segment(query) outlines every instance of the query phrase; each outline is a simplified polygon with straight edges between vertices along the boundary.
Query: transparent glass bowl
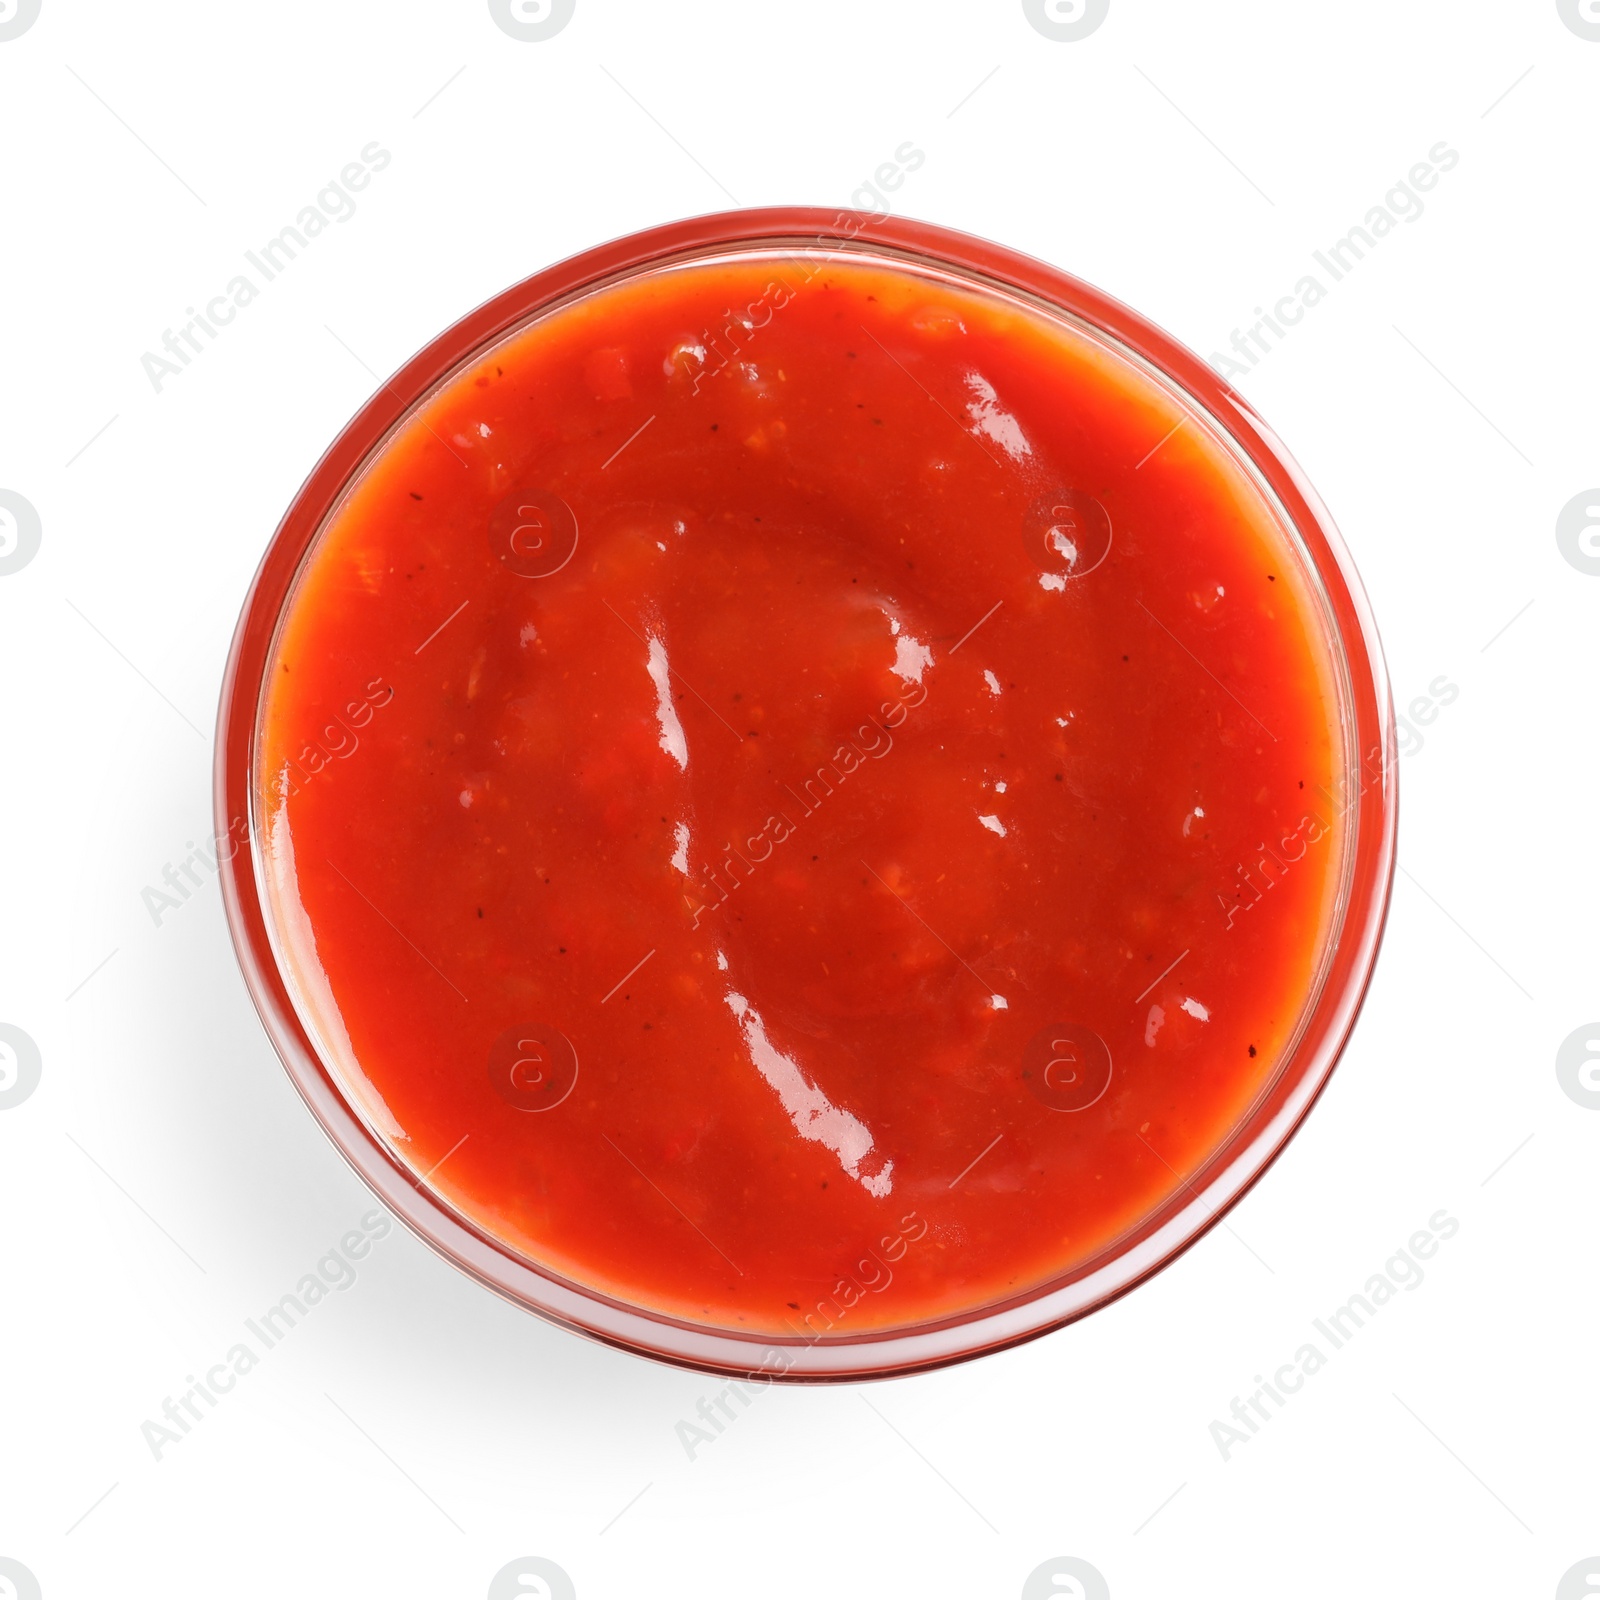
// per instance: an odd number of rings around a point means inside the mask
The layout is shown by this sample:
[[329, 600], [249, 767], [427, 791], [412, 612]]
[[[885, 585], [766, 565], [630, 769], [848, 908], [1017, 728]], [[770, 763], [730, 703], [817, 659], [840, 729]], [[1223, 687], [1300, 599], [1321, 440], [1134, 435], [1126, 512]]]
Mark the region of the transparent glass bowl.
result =
[[[1210, 367], [1131, 310], [1062, 271], [990, 243], [928, 224], [850, 212], [784, 208], [718, 214], [656, 228], [601, 246], [529, 278], [475, 310], [413, 357], [357, 414], [319, 462], [277, 528], [246, 599], [228, 660], [219, 713], [213, 793], [224, 896], [233, 942], [254, 1003], [294, 1084], [336, 1147], [384, 1203], [434, 1250], [492, 1290], [547, 1319], [640, 1355], [721, 1374], [793, 1381], [854, 1380], [936, 1367], [1034, 1338], [1103, 1306], [1168, 1263], [1220, 1220], [1282, 1150], [1327, 1081], [1354, 1024], [1380, 945], [1392, 878], [1397, 816], [1394, 718], [1376, 630], [1353, 566], [1325, 508], [1272, 432]], [[1342, 777], [1336, 788], [1345, 831], [1342, 873], [1313, 991], [1307, 995], [1295, 1041], [1251, 1109], [1204, 1164], [1168, 1200], [1095, 1258], [1010, 1300], [913, 1326], [812, 1339], [741, 1334], [663, 1316], [576, 1284], [513, 1254], [466, 1220], [396, 1159], [356, 1111], [314, 1043], [275, 948], [259, 846], [255, 769], [263, 687], [283, 612], [324, 523], [350, 483], [416, 406], [492, 344], [555, 307], [609, 285], [729, 252], [820, 249], [949, 274], [976, 287], [1021, 297], [1138, 364], [1226, 444], [1272, 506], [1314, 577], [1331, 675], [1337, 685]]]

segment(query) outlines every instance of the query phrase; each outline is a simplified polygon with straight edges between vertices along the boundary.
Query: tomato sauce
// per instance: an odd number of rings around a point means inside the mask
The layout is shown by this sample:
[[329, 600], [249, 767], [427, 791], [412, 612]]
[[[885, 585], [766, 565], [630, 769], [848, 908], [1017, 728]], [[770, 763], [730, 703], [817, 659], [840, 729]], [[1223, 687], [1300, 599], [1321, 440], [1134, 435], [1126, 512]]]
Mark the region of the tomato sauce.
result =
[[750, 1333], [823, 1339], [921, 1323], [1002, 1301], [1097, 1258], [1201, 1168], [1270, 1081], [1316, 985], [1342, 861], [1335, 682], [1312, 576], [1260, 490], [1210, 426], [1140, 366], [1088, 333], [1018, 300], [919, 269], [798, 251], [733, 256], [594, 291], [511, 335], [452, 377], [381, 446], [318, 536], [285, 614], [262, 701], [256, 802], [277, 944], [302, 1014], [354, 1105], [389, 1148], [466, 1220], [506, 1250], [591, 1289], [672, 1317]]

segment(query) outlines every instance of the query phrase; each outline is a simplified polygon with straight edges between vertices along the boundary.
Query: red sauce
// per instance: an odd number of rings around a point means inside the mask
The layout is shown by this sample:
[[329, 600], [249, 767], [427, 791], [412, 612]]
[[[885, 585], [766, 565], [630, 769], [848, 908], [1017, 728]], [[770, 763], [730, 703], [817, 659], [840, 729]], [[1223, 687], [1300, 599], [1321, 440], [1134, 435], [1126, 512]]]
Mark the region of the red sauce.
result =
[[906, 269], [788, 256], [697, 266], [598, 292], [531, 325], [458, 374], [385, 443], [319, 536], [286, 614], [262, 707], [259, 795], [279, 945], [302, 1010], [354, 1103], [389, 1146], [470, 1222], [513, 1253], [629, 1303], [738, 1331], [844, 1335], [962, 1312], [1020, 1293], [1103, 1253], [1201, 1167], [1270, 1080], [1315, 984], [1345, 840], [1324, 791], [1333, 782], [1335, 695], [1310, 577], [1253, 481], [1205, 424], [1124, 356], [1025, 305]]

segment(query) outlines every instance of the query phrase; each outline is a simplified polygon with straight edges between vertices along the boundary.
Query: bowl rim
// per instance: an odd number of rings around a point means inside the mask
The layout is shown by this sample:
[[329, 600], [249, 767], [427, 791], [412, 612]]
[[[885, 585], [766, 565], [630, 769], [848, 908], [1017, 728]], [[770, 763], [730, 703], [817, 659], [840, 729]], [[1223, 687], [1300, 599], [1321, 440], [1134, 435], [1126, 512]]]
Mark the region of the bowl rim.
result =
[[[1357, 573], [1329, 512], [1276, 435], [1243, 397], [1203, 360], [1138, 313], [1067, 272], [1019, 252], [936, 224], [882, 214], [792, 206], [711, 213], [636, 232], [568, 258], [493, 296], [433, 339], [376, 390], [323, 454], [285, 512], [254, 575], [235, 630], [222, 683], [216, 728], [213, 799], [220, 879], [230, 934], [249, 993], [285, 1070], [324, 1133], [376, 1196], [429, 1247], [492, 1291], [550, 1321], [643, 1357], [750, 1381], [856, 1381], [936, 1368], [1033, 1339], [1102, 1308], [1175, 1260], [1220, 1222], [1275, 1161], [1329, 1081], [1367, 993], [1384, 930], [1393, 880], [1398, 812], [1396, 728], [1381, 642]], [[1191, 1180], [1094, 1260], [1011, 1299], [920, 1325], [816, 1338], [744, 1334], [694, 1324], [630, 1305], [516, 1257], [458, 1214], [384, 1146], [348, 1101], [303, 1024], [271, 942], [253, 799], [259, 701], [282, 614], [312, 544], [346, 489], [403, 418], [476, 354], [544, 310], [618, 278], [732, 250], [772, 249], [866, 252], [913, 261], [1032, 299], [1082, 322], [1150, 367], [1217, 428], [1278, 501], [1312, 560], [1342, 659], [1347, 767], [1340, 803], [1352, 837], [1341, 913], [1331, 927], [1320, 988], [1270, 1086]]]

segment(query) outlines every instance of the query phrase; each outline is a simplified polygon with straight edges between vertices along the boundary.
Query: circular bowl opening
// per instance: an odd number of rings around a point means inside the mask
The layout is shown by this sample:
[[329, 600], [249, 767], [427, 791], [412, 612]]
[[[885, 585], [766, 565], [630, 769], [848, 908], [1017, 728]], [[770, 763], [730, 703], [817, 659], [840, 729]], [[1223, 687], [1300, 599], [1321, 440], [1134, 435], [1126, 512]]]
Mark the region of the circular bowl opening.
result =
[[[717, 1373], [796, 1381], [853, 1380], [935, 1367], [1027, 1340], [1083, 1316], [1136, 1285], [1198, 1239], [1235, 1203], [1281, 1151], [1328, 1079], [1352, 1027], [1377, 956], [1393, 870], [1396, 810], [1394, 724], [1377, 634], [1356, 576], [1327, 512], [1276, 438], [1217, 373], [1136, 314], [1067, 274], [1000, 247], [922, 222], [789, 207], [718, 215], [647, 231], [582, 254], [507, 290], [438, 337], [381, 387], [320, 460], [277, 529], [245, 603], [228, 662], [219, 715], [214, 804], [229, 928], [254, 1002], [293, 1082], [337, 1148], [389, 1208], [441, 1255], [497, 1293], [553, 1321], [638, 1354]], [[798, 1316], [755, 1329], [638, 1300], [518, 1245], [436, 1174], [450, 1152], [419, 1156], [386, 1118], [341, 1034], [331, 997], [307, 977], [306, 940], [273, 872], [271, 775], [262, 772], [264, 716], [285, 627], [324, 536], [403, 430], [456, 381], [557, 316], [624, 288], [727, 264], [756, 263], [807, 274], [872, 270], [1043, 326], [1175, 424], [1152, 437], [1151, 458], [1181, 429], [1229, 473], [1262, 527], [1269, 527], [1302, 623], [1315, 639], [1331, 760], [1293, 847], [1325, 839], [1315, 956], [1271, 1060], [1230, 1122], [1183, 1171], [1169, 1166], [1163, 1191], [1063, 1269], [905, 1319], [817, 1315], [790, 1301]], [[1127, 536], [1089, 484], [1055, 484], [1017, 518], [1016, 543], [1037, 562], [1045, 590], [1089, 582]], [[1021, 1050], [1021, 1080], [1046, 1116], [1104, 1114], [1115, 1063], [1100, 1030], [1054, 1017]], [[489, 516], [485, 542], [516, 579], [543, 579], [568, 566], [590, 508], [573, 520], [567, 497], [539, 501], [519, 482], [514, 506]], [[555, 1109], [571, 1092], [583, 1051], [556, 1073], [517, 1078], [523, 1038], [513, 1025], [488, 1054], [503, 1100], [523, 1113]], [[1298, 858], [1287, 837], [1219, 888], [1220, 930], [1234, 926], [1225, 901], [1254, 904]], [[1005, 418], [978, 387], [963, 428], [1001, 467], [1021, 457]], [[1159, 616], [1151, 620], [1270, 738], [1277, 738]], [[888, 1184], [882, 1168], [862, 1158], [849, 1176]], [[572, 1045], [558, 1030], [546, 1038], [548, 1063]], [[1167, 976], [1154, 964], [1149, 994]]]

